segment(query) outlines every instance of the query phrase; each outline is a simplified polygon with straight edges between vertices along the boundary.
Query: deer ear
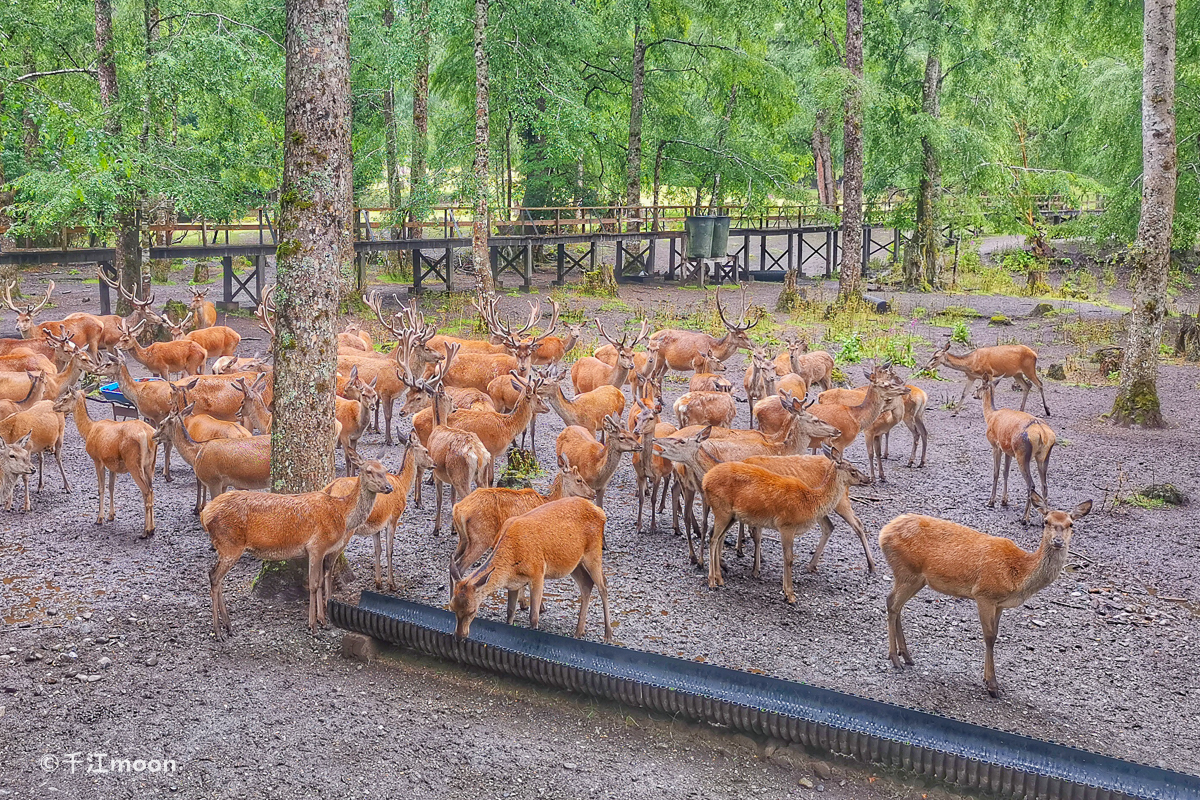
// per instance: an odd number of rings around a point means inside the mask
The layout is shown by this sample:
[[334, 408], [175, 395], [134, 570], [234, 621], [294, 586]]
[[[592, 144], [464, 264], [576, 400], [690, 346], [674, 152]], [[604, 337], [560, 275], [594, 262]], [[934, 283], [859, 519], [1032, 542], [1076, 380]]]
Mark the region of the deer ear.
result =
[[454, 558], [452, 558], [450, 564], [450, 576], [453, 585], [462, 580], [462, 574], [461, 569]]
[[708, 425], [696, 434], [696, 442], [702, 442], [707, 440], [710, 438], [712, 431], [712, 425]]
[[1078, 520], [1088, 515], [1092, 509], [1093, 501], [1089, 499], [1080, 504], [1070, 512], [1071, 520]]
[[358, 371], [357, 366], [353, 366], [350, 373], [349, 380], [351, 383], [357, 380]]
[[1050, 509], [1041, 495], [1035, 491], [1030, 491], [1030, 500], [1032, 505], [1044, 516], [1050, 513], [1051, 509]]
[[562, 471], [569, 471], [570, 466], [567, 458], [565, 454], [559, 454], [558, 459], [558, 465]]
[[31, 439], [32, 435], [32, 430], [31, 432], [22, 437], [16, 442], [16, 446], [20, 448], [27, 448]]
[[182, 409], [182, 414], [185, 416], [191, 415], [194, 412], [195, 402], [189, 404]]

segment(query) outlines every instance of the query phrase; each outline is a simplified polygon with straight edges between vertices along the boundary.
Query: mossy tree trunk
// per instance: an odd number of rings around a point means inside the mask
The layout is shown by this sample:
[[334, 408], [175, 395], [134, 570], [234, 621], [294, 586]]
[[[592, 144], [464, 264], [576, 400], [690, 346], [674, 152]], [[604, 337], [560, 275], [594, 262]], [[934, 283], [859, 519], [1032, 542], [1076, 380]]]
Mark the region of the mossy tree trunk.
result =
[[489, 239], [490, 230], [489, 199], [489, 76], [486, 44], [489, 0], [475, 0], [475, 25], [474, 54], [476, 69], [476, 109], [475, 148], [473, 172], [475, 203], [472, 231], [472, 259], [479, 291], [490, 294], [495, 288], [490, 266]]
[[296, 493], [317, 490], [334, 477], [336, 333], [342, 271], [348, 270], [353, 258], [348, 9], [347, 0], [286, 0], [285, 146], [280, 221], [280, 243], [277, 251], [276, 332], [273, 343], [275, 370], [271, 473], [273, 492]]
[[839, 301], [844, 304], [858, 300], [862, 293], [863, 219], [863, 102], [862, 90], [863, 70], [863, 0], [846, 0], [845, 66], [849, 74], [849, 80], [844, 99], [844, 158], [843, 179], [842, 254], [839, 275]]
[[831, 138], [829, 134], [830, 112], [828, 108], [817, 109], [812, 138], [812, 145], [819, 203], [826, 208], [833, 209], [837, 204], [837, 190], [833, 162]]
[[1165, 425], [1157, 392], [1158, 359], [1166, 310], [1171, 238], [1177, 178], [1176, 131], [1174, 106], [1176, 45], [1175, 27], [1176, 9], [1175, 0], [1146, 0], [1144, 7], [1144, 54], [1142, 111], [1143, 176], [1141, 213], [1137, 240], [1130, 253], [1132, 302], [1128, 322], [1128, 339], [1123, 355], [1119, 388], [1110, 419], [1118, 424], [1161, 428]]
[[[939, 272], [941, 236], [941, 226], [938, 212], [941, 192], [941, 174], [939, 154], [931, 133], [927, 130], [921, 139], [923, 158], [923, 168], [918, 189], [914, 245], [916, 249], [915, 270], [910, 286], [936, 289], [940, 283]], [[930, 44], [922, 88], [922, 112], [927, 118], [924, 123], [931, 127], [940, 116], [941, 63], [937, 41]]]

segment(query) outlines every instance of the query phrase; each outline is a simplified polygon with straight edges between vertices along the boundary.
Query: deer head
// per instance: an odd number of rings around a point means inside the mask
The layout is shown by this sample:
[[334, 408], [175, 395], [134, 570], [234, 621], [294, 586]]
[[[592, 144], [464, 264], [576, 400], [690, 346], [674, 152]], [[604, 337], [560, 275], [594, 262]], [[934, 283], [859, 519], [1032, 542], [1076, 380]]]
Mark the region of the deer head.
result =
[[8, 308], [18, 314], [17, 326], [22, 338], [31, 338], [29, 334], [34, 328], [34, 318], [37, 313], [48, 304], [55, 285], [52, 279], [48, 285], [45, 295], [39, 302], [26, 304], [22, 307], [15, 306], [11, 296], [12, 289], [17, 286], [15, 281], [9, 282], [5, 288], [5, 298]]

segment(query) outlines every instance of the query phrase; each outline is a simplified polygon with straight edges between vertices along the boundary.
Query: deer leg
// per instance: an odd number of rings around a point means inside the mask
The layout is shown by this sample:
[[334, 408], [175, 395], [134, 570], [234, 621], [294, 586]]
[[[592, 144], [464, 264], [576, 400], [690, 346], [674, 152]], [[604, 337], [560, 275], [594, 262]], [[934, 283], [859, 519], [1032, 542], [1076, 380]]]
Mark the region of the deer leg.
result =
[[385, 440], [385, 444], [389, 446], [393, 444], [392, 435], [392, 416], [393, 412], [394, 398], [389, 397], [385, 400], [381, 397], [381, 402], [384, 406], [385, 428], [386, 426]]
[[972, 387], [975, 380], [973, 377], [967, 376], [962, 393], [958, 402], [951, 416], [957, 416], [959, 412], [965, 403], [965, 398], [967, 394]]
[[442, 505], [443, 483], [435, 477], [436, 506], [435, 519], [435, 523], [433, 533], [436, 536], [440, 535], [440, 528]]
[[423, 508], [422, 503], [422, 489], [421, 489], [424, 471], [423, 469], [417, 468], [414, 480], [414, 506], [417, 508]]
[[606, 642], [612, 642], [612, 632], [608, 600], [607, 584], [603, 572], [602, 557], [598, 554], [592, 556], [593, 550], [584, 556], [582, 563], [594, 584], [600, 596], [602, 607], [605, 633], [604, 637]]
[[147, 538], [155, 534], [154, 505], [154, 492], [152, 480], [148, 480], [146, 475], [137, 470], [131, 470], [130, 474], [143, 496], [145, 517], [143, 534], [139, 538]]
[[530, 618], [530, 627], [534, 629], [538, 629], [541, 609], [543, 600], [544, 584], [544, 572], [540, 571], [531, 576], [530, 591], [530, 604], [529, 608]]
[[744, 547], [743, 547], [745, 536], [745, 524], [739, 521], [739, 529], [735, 549], [735, 555], [739, 558], [744, 557]]
[[586, 568], [581, 562], [571, 574], [580, 590], [580, 611], [575, 634], [576, 638], [582, 638], [586, 628], [587, 613], [594, 582]]
[[25, 501], [23, 511], [27, 513], [31, 511], [31, 502], [30, 483], [28, 475], [22, 475], [25, 491]]
[[[1027, 492], [1027, 500], [1022, 520], [1023, 524], [1028, 524], [1028, 520], [1032, 505], [1032, 495], [1036, 490], [1030, 467], [1030, 460], [1032, 457], [1032, 446], [1026, 442], [1024, 450], [1018, 457], [1018, 466], [1026, 484]], [[1040, 469], [1042, 464], [1038, 464]], [[1043, 474], [1043, 484], [1044, 482], [1044, 472]]]
[[[922, 419], [917, 418], [916, 423], [921, 440], [921, 457], [918, 467], [924, 467], [926, 463], [926, 453], [928, 441], [928, 433]], [[914, 454], [915, 452], [915, 437], [914, 439]]]
[[210, 569], [210, 595], [212, 603], [212, 613], [214, 634], [218, 640], [222, 638], [223, 632], [232, 634], [231, 627], [223, 595], [222, 580], [237, 560], [238, 556], [229, 557], [223, 554], [218, 553], [218, 560]]
[[893, 587], [887, 598], [889, 644], [889, 657], [895, 667], [899, 669], [905, 664], [912, 665], [914, 662], [908, 650], [903, 632], [901, 614], [904, 606], [925, 584], [924, 579], [896, 576]]
[[375, 562], [375, 583], [376, 589], [382, 588], [382, 551], [383, 547], [382, 538], [382, 530], [374, 533], [372, 537], [374, 550]]
[[989, 693], [993, 697], [999, 697], [999, 687], [995, 677], [994, 656], [994, 647], [998, 634], [998, 625], [1001, 609], [993, 605], [977, 601], [985, 646], [984, 681]]
[[780, 532], [783, 551], [784, 568], [783, 573], [783, 591], [786, 602], [793, 605], [797, 602], [794, 590], [792, 573], [794, 554], [794, 543], [797, 533], [795, 529], [788, 526], [781, 526]]
[[647, 487], [645, 478], [639, 475], [637, 492], [638, 498], [638, 510], [636, 526], [636, 533], [640, 534], [642, 530], [643, 511], [648, 487]]
[[998, 445], [993, 445], [993, 460], [994, 464], [993, 477], [993, 485], [990, 499], [987, 504], [990, 509], [995, 507], [1002, 453]]
[[[721, 573], [721, 557], [725, 533], [735, 520], [732, 513], [725, 511], [714, 512], [714, 531], [709, 541], [709, 574], [708, 583], [710, 590], [724, 585], [723, 577]], [[701, 539], [701, 550], [703, 547], [703, 539]]]
[[1040, 476], [1042, 491], [1042, 498], [1048, 502], [1048, 491], [1047, 482], [1048, 462], [1052, 449], [1048, 451], [1043, 459], [1037, 461], [1037, 466]]
[[884, 436], [884, 440], [883, 459], [890, 459], [890, 429]]
[[762, 528], [755, 526], [751, 530], [751, 534], [754, 544], [754, 564], [752, 572], [752, 577], [757, 578], [761, 578], [762, 554]]
[[317, 623], [318, 609], [323, 580], [324, 562], [324, 555], [309, 551], [308, 556], [308, 566], [307, 587], [309, 596], [308, 623], [311, 633], [315, 635], [317, 631]]
[[1005, 452], [1004, 457], [1003, 484], [1003, 493], [1001, 501], [1001, 505], [1007, 507], [1009, 499], [1008, 483], [1009, 479], [1012, 457]]
[[819, 521], [819, 526], [821, 531], [821, 535], [813, 555], [807, 567], [807, 571], [811, 573], [816, 573], [820, 561], [823, 556], [824, 550], [833, 531], [833, 525], [828, 516], [824, 516]]
[[[38, 451], [38, 478], [37, 493], [40, 493], [43, 487], [44, 471], [44, 451]], [[31, 510], [27, 508], [26, 511]]]
[[1029, 379], [1038, 387], [1042, 402], [1045, 415], [1047, 417], [1051, 416], [1046, 400], [1044, 390], [1044, 386], [1040, 378], [1036, 375], [1036, 367], [1029, 376]]
[[115, 484], [117, 472], [109, 470], [109, 504], [107, 520], [112, 522], [115, 518]]
[[508, 624], [512, 625], [514, 623], [516, 614], [518, 609], [518, 600], [521, 593], [520, 589], [516, 590], [510, 589], [507, 592], [507, 614], [506, 619]]
[[1022, 400], [1020, 410], [1024, 412], [1029, 395], [1033, 385], [1022, 375], [1016, 375], [1015, 379], [1018, 385], [1023, 391]]
[[60, 474], [63, 480], [63, 488], [65, 492], [71, 492], [72, 490], [65, 474], [62, 458], [62, 441], [60, 440], [57, 444], [54, 453], [57, 465], [60, 471]]
[[[396, 586], [394, 578], [394, 570], [393, 553], [397, 522], [394, 521], [388, 524], [388, 533], [386, 553], [388, 564], [388, 588], [392, 591], [396, 591]], [[453, 588], [451, 583], [451, 589]]]

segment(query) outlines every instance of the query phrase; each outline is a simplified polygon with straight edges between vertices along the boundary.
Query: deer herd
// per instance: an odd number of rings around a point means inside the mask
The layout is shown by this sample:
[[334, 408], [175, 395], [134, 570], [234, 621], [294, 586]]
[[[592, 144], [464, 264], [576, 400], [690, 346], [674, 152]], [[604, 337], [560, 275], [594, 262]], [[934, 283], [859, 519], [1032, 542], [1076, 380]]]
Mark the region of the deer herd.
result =
[[[320, 490], [297, 495], [263, 493], [270, 485], [273, 370], [262, 358], [239, 357], [240, 335], [222, 324], [200, 290], [179, 320], [152, 311], [153, 295], [143, 300], [111, 280], [132, 311], [127, 317], [74, 313], [60, 320], [37, 320], [52, 298], [53, 282], [39, 301], [19, 306], [4, 292], [21, 338], [0, 339], [0, 504], [11, 510], [17, 483], [24, 482], [24, 511], [33, 508], [29, 485], [36, 454], [40, 493], [44, 455], [55, 456], [65, 491], [71, 491], [62, 462], [66, 415], [70, 414], [97, 476], [97, 525], [114, 519], [117, 476], [128, 473], [144, 498], [143, 538], [155, 533], [154, 491], [159, 443], [163, 446], [162, 478], [170, 482], [173, 450], [192, 468], [196, 479], [195, 512], [217, 555], [209, 576], [215, 636], [232, 632], [222, 580], [244, 552], [266, 560], [308, 556], [309, 628], [323, 624], [332, 564], [355, 535], [373, 538], [375, 587], [396, 588], [394, 549], [410, 496], [419, 508], [426, 471], [433, 481], [434, 535], [440, 534], [445, 489], [458, 545], [448, 559], [449, 603], [464, 637], [487, 597], [506, 589], [509, 623], [527, 602], [532, 626], [537, 628], [546, 580], [572, 576], [581, 591], [577, 635], [583, 635], [593, 588], [601, 597], [606, 641], [613, 637], [603, 562], [607, 536], [605, 502], [614, 475], [629, 454], [637, 484], [636, 534], [657, 532], [670, 497], [672, 530], [686, 540], [689, 561], [707, 571], [709, 588], [724, 586], [726, 537], [737, 522], [736, 553], [741, 556], [747, 530], [754, 547], [752, 576], [763, 572], [762, 530], [780, 533], [783, 598], [794, 605], [794, 541], [815, 526], [822, 532], [807, 570], [815, 572], [838, 517], [861, 541], [869, 572], [876, 570], [871, 545], [851, 502], [851, 488], [884, 481], [890, 431], [902, 423], [913, 436], [908, 467], [926, 465], [926, 392], [902, 379], [890, 363], [869, 366], [857, 388], [834, 388], [835, 359], [792, 333], [779, 353], [751, 338], [763, 312], [729, 317], [719, 292], [715, 304], [723, 335], [671, 328], [652, 331], [648, 320], [615, 332], [593, 320], [602, 345], [589, 355], [580, 353], [586, 323], [560, 325], [555, 302], [544, 330], [541, 302], [532, 302], [526, 323], [518, 328], [500, 313], [498, 297], [478, 296], [473, 306], [489, 336], [478, 340], [439, 334], [414, 303], [388, 314], [377, 292], [364, 299], [393, 345], [383, 347], [356, 321], [338, 334], [337, 438], [347, 472]], [[1008, 469], [1015, 458], [1027, 489], [1023, 521], [1036, 509], [1043, 521], [1042, 545], [1034, 552], [945, 520], [905, 513], [883, 527], [877, 541], [895, 578], [886, 606], [890, 658], [897, 668], [912, 662], [899, 617], [906, 602], [923, 587], [977, 601], [986, 647], [985, 684], [994, 696], [998, 691], [992, 657], [1000, 610], [1018, 605], [1055, 579], [1064, 565], [1074, 521], [1089, 513], [1090, 500], [1065, 513], [1047, 505], [1048, 464], [1056, 436], [1047, 422], [1023, 411], [1034, 385], [1049, 417], [1035, 351], [1020, 345], [983, 347], [955, 356], [946, 342], [927, 363], [963, 372], [966, 382], [955, 415], [976, 382], [994, 465], [990, 506], [994, 506], [1004, 461], [1003, 505], [1008, 505]], [[534, 443], [539, 415], [562, 419], [555, 445], [557, 468], [549, 492], [497, 487], [497, 461], [520, 442]], [[93, 420], [80, 381], [89, 372], [116, 382], [141, 419]], [[391, 446], [396, 400], [411, 422], [397, 474], [359, 453], [362, 437], [373, 428]], [[1020, 410], [996, 407], [994, 386], [1008, 377], [1024, 392]], [[749, 354], [739, 397], [726, 363], [739, 351]], [[272, 292], [268, 289], [256, 313], [262, 330], [274, 337]], [[666, 419], [666, 381], [688, 381]], [[845, 458], [860, 436], [867, 454], [865, 473]], [[739, 402], [749, 403], [751, 429], [734, 428]], [[155, 378], [136, 379], [129, 368], [132, 359]], [[152, 328], [170, 341], [142, 342]]]

